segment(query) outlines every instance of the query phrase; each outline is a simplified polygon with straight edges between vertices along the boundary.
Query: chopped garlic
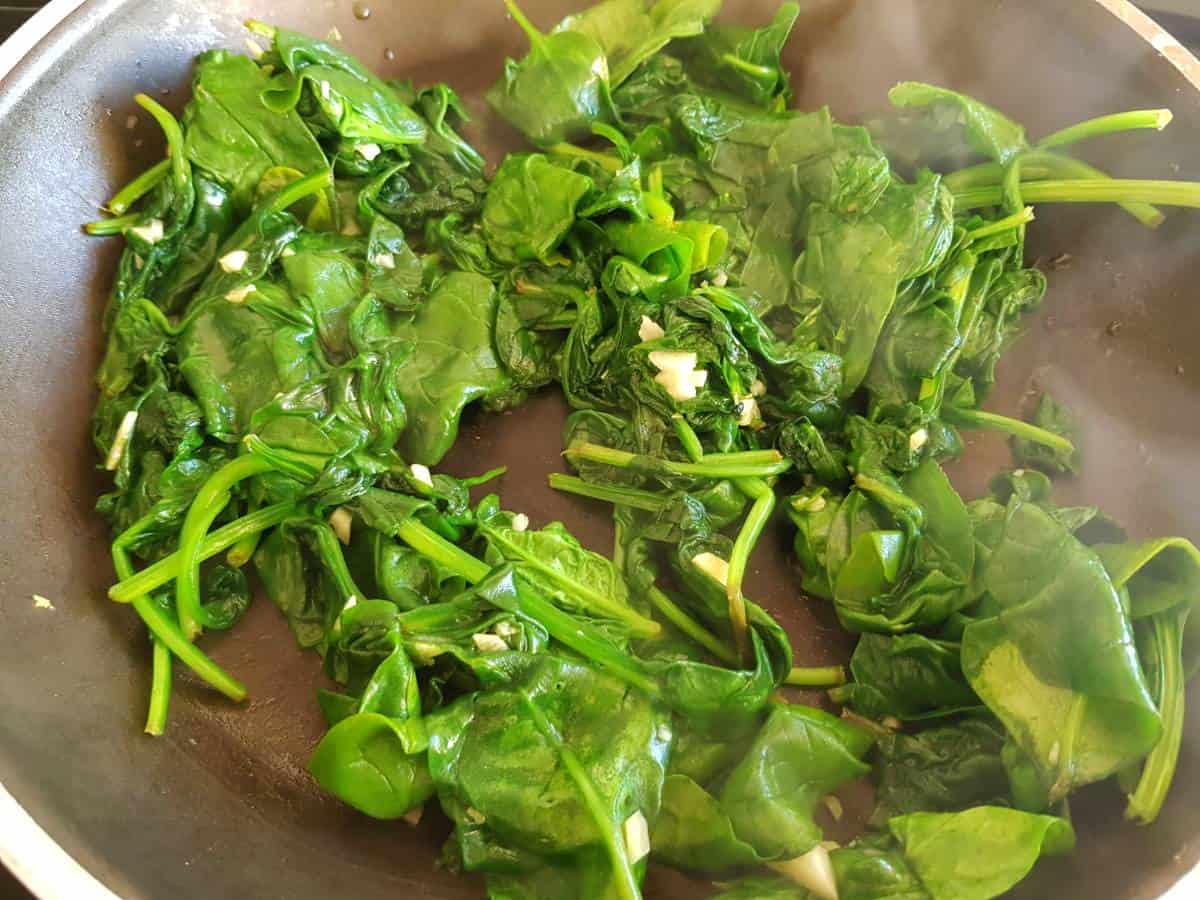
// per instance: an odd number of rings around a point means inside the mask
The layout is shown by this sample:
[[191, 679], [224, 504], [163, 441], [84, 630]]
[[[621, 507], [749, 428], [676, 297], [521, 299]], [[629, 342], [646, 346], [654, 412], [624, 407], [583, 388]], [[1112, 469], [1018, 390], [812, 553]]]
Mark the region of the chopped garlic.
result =
[[728, 282], [728, 275], [723, 269], [715, 274], [712, 280], [713, 285], [717, 287], [725, 287]]
[[909, 435], [909, 447], [912, 452], [918, 452], [927, 443], [929, 436], [928, 431], [924, 428], [919, 428]]
[[105, 462], [105, 468], [109, 471], [115, 471], [132, 436], [138, 415], [137, 410], [129, 410], [124, 415], [118, 427]]
[[358, 236], [362, 234], [362, 229], [358, 222], [356, 217], [351, 216], [346, 220], [341, 229], [341, 234], [345, 236]]
[[697, 358], [695, 353], [680, 351], [653, 351], [648, 354], [648, 361], [660, 371], [655, 377], [656, 383], [660, 384], [672, 398], [678, 401], [695, 399], [697, 387], [703, 387], [707, 378], [707, 370], [695, 371]]
[[343, 38], [342, 34], [336, 25], [329, 29], [327, 36], [327, 40], [332, 41], [341, 41]]
[[500, 620], [493, 625], [492, 630], [493, 633], [506, 641], [510, 638], [520, 635], [520, 629], [512, 622], [505, 620]]
[[630, 863], [635, 864], [649, 854], [651, 850], [648, 823], [643, 813], [639, 809], [623, 822], [623, 836]]
[[389, 252], [381, 252], [373, 255], [369, 261], [378, 268], [391, 270], [396, 268], [395, 256]]
[[802, 512], [815, 513], [824, 510], [827, 505], [826, 499], [823, 493], [817, 493], [809, 496], [799, 495], [792, 499], [792, 507], [798, 512]]
[[529, 527], [530, 521], [527, 515], [523, 513], [518, 513], [513, 516], [512, 523], [513, 530], [520, 532], [526, 531]]
[[280, 255], [284, 258], [288, 258], [297, 255], [295, 250], [290, 244], [282, 250]]
[[476, 650], [482, 653], [493, 653], [506, 651], [510, 648], [504, 639], [494, 634], [482, 633], [477, 633], [472, 635], [472, 639], [475, 646]]
[[801, 885], [822, 900], [838, 900], [836, 878], [828, 850], [824, 846], [818, 845], [802, 856], [786, 861], [767, 863], [770, 868]]
[[344, 545], [349, 545], [351, 537], [352, 514], [345, 506], [338, 506], [331, 514], [329, 518], [329, 522], [340, 542]]
[[760, 397], [766, 395], [766, 385], [761, 379], [757, 379], [751, 384], [750, 392], [753, 397]]
[[706, 551], [693, 557], [691, 561], [693, 565], [725, 587], [728, 581], [729, 567], [728, 562], [715, 554]]
[[235, 250], [221, 257], [218, 262], [222, 270], [227, 273], [233, 273], [240, 272], [245, 266], [248, 260], [249, 255], [246, 250]]
[[840, 821], [844, 813], [844, 808], [839, 798], [834, 795], [827, 795], [821, 799], [823, 804], [835, 821]]
[[432, 476], [428, 467], [419, 463], [415, 463], [410, 466], [411, 475], [414, 479], [432, 488], [433, 486]]
[[423, 804], [410, 810], [403, 815], [402, 819], [411, 826], [415, 827], [420, 823], [423, 813]]
[[759, 414], [757, 402], [753, 396], [741, 398], [740, 404], [740, 411], [738, 421], [739, 426], [750, 426], [754, 424], [759, 417]]
[[39, 594], [33, 594], [32, 598], [34, 602], [34, 607], [38, 609], [55, 610], [55, 607], [49, 599]]
[[265, 53], [265, 49], [252, 38], [248, 36], [245, 39], [245, 46], [252, 59], [257, 60], [261, 59]]
[[903, 727], [901, 721], [893, 715], [886, 715], [880, 720], [882, 725], [891, 730], [898, 731]]
[[327, 81], [320, 81], [320, 90], [322, 98], [329, 101], [331, 94], [331, 84]]
[[382, 149], [378, 144], [372, 143], [367, 143], [363, 144], [359, 144], [355, 146], [355, 152], [368, 162], [373, 161], [382, 153]]
[[472, 824], [482, 824], [486, 821], [486, 817], [478, 810], [469, 806], [464, 811], [464, 818]]
[[230, 302], [238, 304], [244, 303], [249, 295], [257, 290], [255, 285], [252, 283], [243, 287], [232, 289], [225, 295], [225, 299]]
[[129, 231], [147, 243], [151, 244], [155, 244], [163, 239], [164, 235], [164, 222], [160, 219], [156, 218], [151, 220], [145, 225], [141, 226], [131, 227]]
[[643, 315], [641, 321], [638, 332], [639, 337], [641, 341], [646, 342], [659, 339], [665, 336], [665, 332], [659, 324], [647, 316]]
[[349, 595], [344, 604], [342, 612], [345, 612], [354, 608], [358, 605], [358, 600], [356, 595], [353, 594]]
[[415, 664], [422, 665], [429, 665], [439, 656], [446, 652], [444, 647], [436, 644], [418, 641], [413, 641], [407, 648]]

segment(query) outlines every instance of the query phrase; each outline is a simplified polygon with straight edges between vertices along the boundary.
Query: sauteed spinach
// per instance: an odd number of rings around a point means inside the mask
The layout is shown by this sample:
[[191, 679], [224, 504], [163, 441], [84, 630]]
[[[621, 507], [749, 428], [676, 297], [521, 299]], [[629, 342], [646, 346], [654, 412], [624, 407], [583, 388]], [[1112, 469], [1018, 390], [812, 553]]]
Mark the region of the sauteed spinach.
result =
[[[323, 789], [375, 819], [414, 818], [434, 802], [453, 823], [446, 864], [483, 875], [493, 898], [638, 897], [649, 860], [710, 875], [727, 897], [990, 898], [1009, 890], [1043, 857], [1074, 844], [1067, 797], [1082, 785], [1112, 779], [1129, 795], [1128, 818], [1147, 824], [1159, 813], [1179, 755], [1186, 683], [1200, 658], [1189, 614], [1200, 593], [1200, 551], [1181, 537], [1127, 543], [1096, 509], [1057, 506], [1049, 479], [1082, 465], [1071, 411], [1045, 396], [1030, 423], [984, 409], [999, 360], [1047, 289], [1044, 275], [1025, 261], [1024, 235], [1040, 202], [1114, 202], [1150, 228], [1163, 218], [1156, 205], [1200, 206], [1200, 184], [1112, 179], [1065, 154], [1076, 140], [1169, 122], [1166, 110], [1137, 111], [1075, 124], [1038, 142], [996, 109], [943, 87], [904, 82], [890, 92], [896, 119], [873, 130], [795, 107], [781, 52], [800, 10], [789, 2], [761, 29], [712, 24], [719, 0], [606, 0], [542, 31], [505, 0], [530, 49], [507, 65], [487, 100], [534, 145], [489, 168], [463, 135], [465, 108], [451, 86], [384, 81], [333, 44], [255, 21], [252, 58], [216, 49], [197, 58], [191, 98], [179, 119], [146, 95], [136, 100], [163, 128], [168, 156], [118, 192], [89, 232], [125, 237], [108, 308], [93, 439], [114, 484], [97, 505], [114, 530], [112, 600], [131, 605], [151, 634], [153, 675], [147, 733], [163, 733], [177, 663], [237, 702], [246, 689], [199, 648], [202, 633], [234, 627], [251, 601], [251, 571], [303, 647], [315, 648], [337, 690], [318, 693], [329, 727], [309, 765]], [[610, 558], [585, 547], [559, 522], [542, 526], [473, 491], [504, 470], [459, 479], [434, 470], [455, 441], [465, 408], [510, 409], [546, 385], [558, 385], [574, 410], [563, 427], [568, 473], [549, 473], [550, 485], [612, 511], [616, 541]], [[747, 564], [766, 527], [783, 512], [793, 523], [802, 589], [861, 637], [848, 667], [803, 667], [773, 616], [742, 593]], [[989, 496], [964, 502], [942, 471], [974, 427], [1011, 434], [1018, 468], [997, 477]], [[830, 849], [820, 826], [841, 785], [872, 776], [877, 806], [857, 841]], [[977, 164], [945, 173], [899, 145], [906, 133]], [[829, 712], [789, 701], [786, 685], [829, 689]]]

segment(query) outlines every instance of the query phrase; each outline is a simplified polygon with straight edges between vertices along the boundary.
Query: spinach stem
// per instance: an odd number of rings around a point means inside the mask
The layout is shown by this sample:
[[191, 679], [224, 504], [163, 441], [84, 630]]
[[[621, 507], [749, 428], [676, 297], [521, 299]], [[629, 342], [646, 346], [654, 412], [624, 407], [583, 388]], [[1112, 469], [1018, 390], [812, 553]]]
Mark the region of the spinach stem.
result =
[[168, 162], [176, 190], [183, 192], [190, 188], [190, 167], [185, 149], [184, 135], [181, 126], [173, 114], [151, 97], [142, 92], [134, 96], [135, 102], [152, 116], [163, 131], [168, 147]]
[[487, 564], [463, 550], [414, 519], [409, 519], [397, 528], [396, 536], [423, 555], [473, 584], [483, 580], [491, 570]]
[[186, 665], [200, 678], [234, 701], [243, 701], [246, 696], [246, 689], [242, 684], [226, 672], [186, 638], [178, 625], [147, 595], [140, 595], [131, 601], [134, 608], [157, 639], [161, 641]]
[[161, 736], [164, 732], [168, 715], [172, 681], [172, 661], [170, 648], [158, 637], [152, 637], [152, 675], [151, 688], [146, 721], [144, 732], [153, 736]]
[[585, 159], [598, 165], [614, 175], [624, 166], [620, 159], [604, 152], [586, 149], [566, 142], [560, 142], [549, 147], [548, 151], [551, 155], [571, 157]]
[[514, 0], [503, 0], [509, 13], [519, 26], [526, 34], [533, 48], [542, 48], [545, 42], [545, 36], [536, 28], [519, 8]]
[[[248, 535], [260, 533], [288, 519], [302, 514], [302, 510], [291, 503], [279, 503], [260, 509], [214, 531], [206, 536], [200, 549], [200, 561], [206, 560], [230, 548]], [[179, 570], [180, 556], [177, 551], [133, 575], [123, 578], [108, 591], [109, 598], [115, 602], [130, 603], [137, 597], [146, 594], [176, 578]]]
[[[1029, 181], [1022, 184], [1023, 198], [1030, 203], [1064, 203], [1137, 202], [1186, 207], [1200, 208], [1200, 183], [1183, 181], [1120, 179], [1079, 179], [1051, 181]], [[955, 193], [956, 206], [959, 210], [1001, 205], [1002, 191], [998, 185], [968, 189]]]
[[128, 228], [136, 225], [141, 219], [140, 213], [131, 213], [118, 217], [98, 220], [88, 223], [83, 226], [86, 233], [93, 236], [110, 236], [122, 233]]
[[656, 585], [651, 585], [645, 597], [657, 611], [681, 632], [727, 665], [734, 666], [740, 664], [739, 655], [734, 649], [707, 630], [690, 616]]
[[834, 666], [822, 667], [793, 667], [783, 682], [788, 685], [802, 687], [834, 687], [846, 683], [846, 674], [843, 666]]
[[686, 456], [694, 463], [700, 463], [704, 458], [705, 454], [701, 441], [693, 428], [681, 414], [676, 413], [672, 417], [672, 424]]
[[355, 597], [360, 600], [367, 599], [355, 582], [347, 566], [340, 542], [332, 528], [326, 521], [314, 521], [313, 532], [316, 538], [318, 552], [325, 567], [331, 574], [344, 599]]
[[1163, 729], [1160, 739], [1145, 759], [1140, 778], [1134, 791], [1130, 794], [1125, 813], [1126, 818], [1147, 825], [1154, 821], [1161, 810], [1175, 773], [1182, 740], [1185, 706], [1185, 680], [1182, 669], [1183, 625], [1188, 612], [1184, 611], [1170, 610], [1154, 615], [1152, 624], [1159, 662], [1161, 682], [1161, 696], [1158, 700]]
[[1098, 136], [1133, 130], [1153, 129], [1161, 131], [1169, 125], [1173, 118], [1171, 110], [1165, 108], [1136, 110], [1102, 116], [1084, 121], [1052, 133], [1037, 143], [1038, 149], [1048, 149], [1062, 146]]
[[[171, 688], [172, 664], [170, 649], [151, 632], [152, 654], [152, 680], [144, 732], [153, 736], [161, 736], [165, 730], [168, 713]], [[133, 524], [114, 540], [111, 551], [114, 568], [119, 579], [131, 577], [135, 572], [125, 546], [153, 523], [153, 514], [147, 514]]]
[[1032, 222], [1035, 218], [1033, 206], [1025, 206], [1022, 210], [1002, 218], [985, 224], [968, 232], [966, 237], [972, 242], [1004, 232]]
[[591, 484], [580, 478], [562, 473], [551, 473], [548, 477], [549, 486], [553, 489], [632, 508], [648, 512], [661, 512], [667, 505], [660, 497], [651, 492], [629, 487]]
[[766, 463], [765, 464], [781, 462], [786, 458], [779, 451], [771, 449], [755, 450], [707, 453], [703, 454], [703, 462], [708, 463], [729, 463], [741, 465]]
[[954, 407], [945, 407], [942, 412], [944, 417], [953, 424], [1003, 432], [1050, 448], [1063, 453], [1069, 454], [1075, 451], [1074, 444], [1067, 438], [1026, 422], [997, 414], [978, 410], [971, 410]]
[[170, 169], [171, 162], [170, 158], [165, 158], [158, 163], [141, 173], [119, 190], [108, 202], [104, 208], [113, 215], [119, 216], [128, 212], [129, 208], [153, 189], [166, 175]]
[[[1058, 154], [1042, 151], [1033, 151], [1022, 155], [1021, 177], [1026, 181], [1038, 181], [1052, 179], [1112, 180], [1106, 173], [1082, 161]], [[1003, 181], [1005, 167], [995, 163], [986, 163], [960, 170], [946, 177], [943, 183], [955, 194], [969, 189], [997, 185]], [[1134, 202], [1120, 202], [1119, 206], [1147, 227], [1156, 228], [1162, 223], [1165, 216], [1151, 204]]]
[[720, 461], [712, 462], [688, 463], [662, 459], [585, 442], [572, 445], [564, 453], [571, 460], [580, 459], [655, 475], [695, 477], [717, 479], [746, 477], [755, 478], [781, 474], [790, 468], [790, 462], [785, 459], [777, 462], [744, 464], [737, 462], [729, 463]]
[[243, 480], [270, 471], [273, 467], [269, 461], [252, 454], [237, 458], [226, 464], [209, 478], [200, 489], [188, 510], [179, 537], [179, 568], [176, 587], [176, 605], [181, 631], [191, 640], [198, 635], [203, 625], [211, 624], [211, 620], [202, 607], [200, 595], [200, 549], [210, 526], [229, 501], [232, 488]]
[[746, 602], [742, 592], [742, 585], [749, 557], [775, 507], [774, 491], [764, 482], [745, 479], [737, 483], [740, 490], [751, 489], [754, 501], [734, 542], [729, 561], [726, 590], [733, 636], [741, 659], [748, 660], [750, 651]]

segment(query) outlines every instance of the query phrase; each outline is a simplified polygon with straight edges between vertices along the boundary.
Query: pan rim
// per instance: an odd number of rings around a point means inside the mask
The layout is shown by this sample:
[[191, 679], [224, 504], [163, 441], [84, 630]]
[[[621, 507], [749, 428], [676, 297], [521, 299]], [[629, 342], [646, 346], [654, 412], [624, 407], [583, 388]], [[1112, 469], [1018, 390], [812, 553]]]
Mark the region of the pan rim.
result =
[[[42, 900], [119, 900], [119, 896], [90, 872], [51, 836], [21, 805], [0, 780], [0, 861], [28, 891]], [[0, 97], [9, 85], [10, 76], [69, 15], [97, 0], [52, 0], [0, 45]], [[1196, 90], [1200, 92], [1200, 60], [1153, 19], [1132, 4], [1131, 0], [1093, 0], [1132, 30], [1178, 71]], [[1187, 872], [1161, 896], [1159, 900], [1180, 900], [1200, 896], [1200, 864]]]

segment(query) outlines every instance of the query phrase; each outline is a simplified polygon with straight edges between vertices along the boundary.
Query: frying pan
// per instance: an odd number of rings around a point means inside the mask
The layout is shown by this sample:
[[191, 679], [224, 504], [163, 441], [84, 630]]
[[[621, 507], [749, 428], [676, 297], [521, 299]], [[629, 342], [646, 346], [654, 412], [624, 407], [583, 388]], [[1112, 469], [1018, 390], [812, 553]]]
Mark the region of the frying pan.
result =
[[[167, 736], [156, 741], [140, 733], [149, 673], [149, 642], [129, 611], [104, 599], [111, 577], [106, 530], [91, 509], [100, 487], [88, 436], [101, 311], [119, 251], [117, 243], [83, 239], [77, 228], [116, 187], [162, 154], [161, 139], [130, 102], [135, 91], [152, 93], [177, 110], [185, 102], [191, 56], [210, 45], [242, 46], [240, 21], [251, 15], [321, 35], [336, 25], [348, 48], [385, 75], [451, 81], [477, 115], [469, 135], [494, 161], [514, 136], [487, 114], [479, 98], [507, 55], [523, 52], [523, 40], [496, 0], [372, 0], [369, 19], [357, 19], [348, 0], [55, 0], [0, 51], [0, 490], [5, 501], [0, 527], [0, 859], [43, 898], [269, 897], [448, 898], [480, 896], [480, 883], [438, 871], [433, 864], [447, 827], [431, 815], [417, 827], [368, 821], [318, 794], [303, 768], [322, 726], [312, 695], [320, 682], [318, 659], [295, 648], [280, 617], [261, 601], [234, 632], [205, 639], [208, 650], [249, 685], [251, 702], [236, 708], [181, 674]], [[1049, 300], [1004, 364], [992, 408], [1013, 414], [1030, 387], [1047, 387], [1082, 413], [1085, 474], [1060, 489], [1065, 502], [1097, 502], [1140, 536], [1157, 533], [1200, 535], [1200, 480], [1194, 472], [1200, 440], [1200, 214], [1175, 212], [1153, 233], [1111, 208], [1040, 209], [1028, 253], [1052, 260]], [[840, 119], [863, 117], [882, 107], [890, 84], [908, 78], [944, 83], [986, 99], [1042, 134], [1085, 117], [1128, 108], [1171, 106], [1177, 118], [1166, 134], [1120, 136], [1095, 147], [1090, 161], [1125, 176], [1200, 179], [1200, 63], [1122, 0], [809, 0], [788, 53], [801, 106], [829, 103]], [[1174, 790], [1158, 823], [1142, 830], [1122, 822], [1116, 788], [1101, 784], [1072, 801], [1080, 848], [1073, 857], [1043, 862], [1020, 896], [1136, 898], [1195, 896], [1200, 874], [1187, 874], [1200, 858], [1200, 705], [1193, 703]], [[550, 391], [511, 415], [470, 417], [446, 469], [462, 473], [505, 462], [504, 497], [538, 523], [559, 517], [597, 550], [610, 546], [609, 524], [595, 508], [555, 496], [545, 486], [545, 472], [559, 468], [561, 401]], [[749, 587], [790, 629], [801, 665], [843, 661], [851, 645], [826, 607], [798, 596], [782, 530], [754, 558]], [[1008, 456], [1002, 442], [975, 436], [952, 478], [973, 497]], [[704, 884], [654, 871], [646, 893], [661, 897], [699, 897]], [[763, 22], [777, 0], [727, 0], [729, 18]], [[529, 0], [523, 4], [536, 23], [549, 24], [577, 2]], [[52, 599], [54, 610], [34, 608], [33, 593]]]

